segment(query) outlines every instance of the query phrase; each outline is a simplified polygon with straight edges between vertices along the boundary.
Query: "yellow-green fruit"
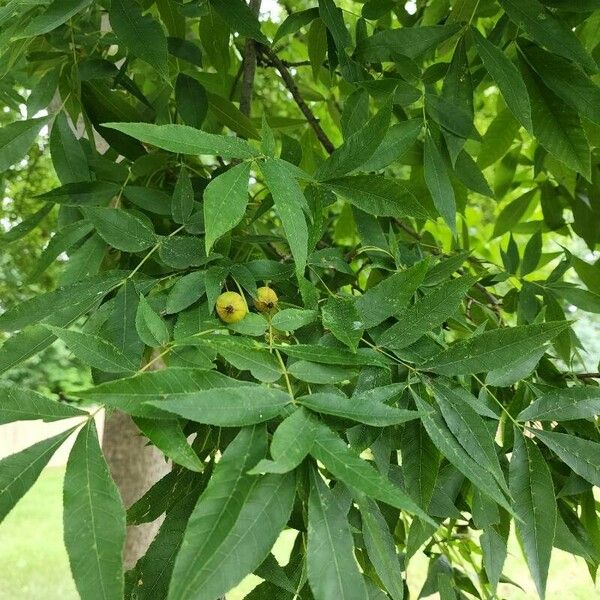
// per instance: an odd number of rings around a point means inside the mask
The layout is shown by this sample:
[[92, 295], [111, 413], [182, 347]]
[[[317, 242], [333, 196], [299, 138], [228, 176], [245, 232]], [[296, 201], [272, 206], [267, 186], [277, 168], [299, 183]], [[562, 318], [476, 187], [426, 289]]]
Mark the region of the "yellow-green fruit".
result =
[[257, 294], [254, 303], [257, 310], [262, 313], [271, 313], [277, 309], [278, 297], [274, 290], [266, 286], [257, 288]]
[[243, 297], [238, 292], [225, 292], [218, 297], [216, 301], [216, 310], [220, 318], [227, 323], [236, 323], [242, 320], [246, 315], [248, 311], [246, 303]]

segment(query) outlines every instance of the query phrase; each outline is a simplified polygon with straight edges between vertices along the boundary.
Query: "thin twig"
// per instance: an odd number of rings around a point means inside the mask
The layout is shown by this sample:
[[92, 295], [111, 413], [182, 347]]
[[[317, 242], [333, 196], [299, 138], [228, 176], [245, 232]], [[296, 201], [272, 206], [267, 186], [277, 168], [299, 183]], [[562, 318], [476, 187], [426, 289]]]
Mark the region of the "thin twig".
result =
[[589, 373], [572, 373], [576, 378], [581, 379], [600, 379], [600, 372], [593, 372]]
[[256, 44], [257, 49], [270, 61], [280, 74], [286, 87], [290, 91], [291, 95], [313, 129], [317, 137], [322, 145], [329, 154], [333, 153], [335, 147], [321, 126], [318, 119], [309, 107], [303, 98], [290, 72], [282, 60], [269, 48], [263, 45]]
[[[240, 101], [239, 107], [241, 112], [250, 118], [254, 82], [256, 67], [256, 43], [252, 38], [247, 38], [245, 43]], [[252, 12], [258, 17], [260, 10], [261, 0], [249, 0], [249, 6]]]
[[[282, 64], [289, 68], [301, 67], [308, 66], [312, 66], [311, 60], [291, 61], [281, 59]], [[267, 67], [272, 66], [270, 62], [265, 61], [260, 63], [260, 66]], [[327, 67], [327, 62], [323, 64]]]

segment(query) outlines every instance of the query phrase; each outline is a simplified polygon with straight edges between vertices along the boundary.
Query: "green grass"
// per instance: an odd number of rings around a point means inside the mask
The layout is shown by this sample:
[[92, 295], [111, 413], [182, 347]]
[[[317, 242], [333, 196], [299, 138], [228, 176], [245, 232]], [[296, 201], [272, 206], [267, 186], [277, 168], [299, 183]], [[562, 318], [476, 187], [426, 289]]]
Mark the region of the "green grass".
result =
[[70, 574], [67, 556], [62, 537], [62, 483], [64, 475], [64, 468], [47, 468], [35, 484], [0, 525], [0, 562], [2, 574], [0, 578], [0, 600], [75, 600], [79, 598]]
[[[77, 600], [78, 596], [69, 571], [68, 561], [62, 538], [62, 521], [61, 492], [64, 468], [47, 468], [38, 481], [0, 525], [0, 600]], [[565, 553], [554, 550], [549, 577], [547, 600], [600, 600], [600, 590], [593, 585], [584, 562]], [[509, 600], [532, 600], [536, 598], [533, 585], [516, 541], [512, 538], [505, 572], [522, 586], [525, 592], [504, 584], [500, 590], [500, 597]], [[409, 584], [416, 597], [426, 573], [426, 559], [422, 556], [416, 556], [409, 565]], [[293, 540], [292, 532], [286, 532], [275, 547], [275, 553], [279, 561], [284, 561]], [[227, 595], [227, 600], [240, 600], [247, 591], [256, 585], [259, 579], [251, 575], [238, 588]]]

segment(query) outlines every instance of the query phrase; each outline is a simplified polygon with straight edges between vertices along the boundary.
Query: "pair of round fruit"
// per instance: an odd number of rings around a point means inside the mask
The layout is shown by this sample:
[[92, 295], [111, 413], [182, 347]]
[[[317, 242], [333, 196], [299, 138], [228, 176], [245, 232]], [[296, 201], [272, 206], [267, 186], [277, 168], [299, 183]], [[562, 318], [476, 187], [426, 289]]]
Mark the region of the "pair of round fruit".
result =
[[[217, 298], [216, 305], [216, 311], [222, 321], [229, 324], [239, 322], [245, 317], [248, 312], [247, 304], [244, 298], [237, 292], [224, 292]], [[278, 300], [277, 294], [270, 288], [265, 286], [257, 289], [257, 294], [254, 301], [254, 305], [258, 311], [264, 314], [270, 314], [276, 309]]]

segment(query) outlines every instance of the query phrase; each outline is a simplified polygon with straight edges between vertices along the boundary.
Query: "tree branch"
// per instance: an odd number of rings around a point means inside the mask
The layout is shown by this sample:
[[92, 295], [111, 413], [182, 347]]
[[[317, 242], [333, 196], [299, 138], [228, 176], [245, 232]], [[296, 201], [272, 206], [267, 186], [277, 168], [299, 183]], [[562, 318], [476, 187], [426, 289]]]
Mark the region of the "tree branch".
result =
[[[245, 44], [240, 102], [239, 107], [241, 112], [250, 118], [254, 80], [256, 68], [256, 43], [252, 38], [247, 38]], [[249, 7], [257, 17], [260, 11], [261, 0], [249, 0]]]
[[276, 53], [266, 46], [256, 44], [258, 49], [273, 65], [279, 73], [285, 85], [290, 92], [293, 98], [300, 109], [313, 129], [317, 137], [324, 148], [330, 154], [334, 151], [335, 147], [321, 126], [318, 120], [303, 98], [290, 72], [282, 60], [278, 57]]
[[572, 373], [572, 376], [573, 375], [579, 379], [600, 379], [600, 372], [592, 373], [594, 372], [590, 373]]

